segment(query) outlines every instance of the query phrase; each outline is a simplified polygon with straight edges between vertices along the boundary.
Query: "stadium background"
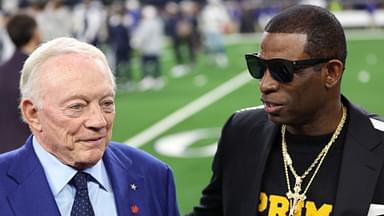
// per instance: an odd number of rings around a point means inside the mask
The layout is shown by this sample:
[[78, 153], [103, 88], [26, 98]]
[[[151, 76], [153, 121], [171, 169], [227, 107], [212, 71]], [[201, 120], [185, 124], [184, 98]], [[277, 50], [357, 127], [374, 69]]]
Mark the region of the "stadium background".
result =
[[[242, 108], [260, 105], [257, 81], [251, 79], [246, 70], [244, 58], [244, 54], [257, 51], [260, 34], [230, 34], [225, 37], [227, 54], [229, 61], [228, 67], [221, 68], [211, 64], [204, 52], [199, 52], [197, 61], [191, 72], [182, 77], [174, 77], [171, 72], [175, 65], [172, 50], [169, 46], [165, 49], [161, 58], [163, 75], [166, 84], [161, 90], [153, 91], [129, 91], [119, 89], [116, 100], [117, 106], [117, 113], [114, 126], [113, 139], [134, 146], [141, 148], [168, 163], [172, 168], [174, 172], [180, 209], [182, 214], [191, 210], [193, 205], [197, 204], [203, 188], [208, 182], [211, 175], [210, 168], [216, 142], [220, 133], [220, 129], [230, 114]], [[355, 103], [373, 112], [384, 115], [383, 97], [384, 63], [384, 20], [382, 16], [380, 27], [371, 29], [364, 23], [367, 19], [358, 19], [352, 14], [353, 25], [357, 24], [360, 29], [347, 29], [349, 52], [342, 87], [342, 93]], [[132, 60], [134, 77], [136, 81], [140, 80], [139, 56], [136, 52]], [[249, 0], [249, 2], [266, 2], [272, 5], [299, 2], [286, 0], [282, 1]], [[347, 9], [352, 4], [358, 7], [365, 4], [354, 4], [364, 1], [350, 0], [344, 0]], [[166, 0], [148, 0], [147, 3], [163, 5]], [[384, 1], [377, 0], [382, 14]], [[80, 2], [80, 0], [68, 0], [64, 2]], [[0, 0], [0, 3], [9, 2], [14, 0]], [[226, 3], [231, 3], [241, 2], [227, 0]], [[19, 2], [27, 2], [30, 0], [19, 0]], [[365, 10], [363, 18], [367, 15]]]
[[[219, 129], [232, 112], [247, 107], [260, 105], [258, 89], [258, 82], [250, 77], [245, 70], [244, 53], [253, 52], [258, 49], [259, 34], [227, 37], [227, 43], [226, 47], [230, 62], [228, 68], [222, 69], [207, 65], [203, 55], [199, 56], [198, 63], [192, 72], [181, 78], [172, 78], [167, 72], [173, 66], [170, 50], [163, 57], [163, 66], [167, 84], [161, 91], [139, 92], [119, 92], [117, 96], [117, 114], [114, 129], [114, 139], [123, 142], [138, 146], [165, 161], [173, 168], [177, 186], [177, 193], [181, 212], [185, 213], [191, 210], [193, 205], [197, 203], [202, 189], [208, 182], [211, 174], [210, 167], [212, 156], [198, 156], [197, 151], [215, 142], [219, 135]], [[383, 97], [384, 63], [384, 30], [368, 30], [347, 30], [348, 44], [348, 59], [342, 85], [342, 93], [355, 103], [373, 112], [384, 115]], [[159, 139], [184, 132], [193, 131], [199, 129], [213, 129], [205, 131], [210, 132], [195, 139], [187, 149], [181, 148], [182, 138], [168, 141], [169, 151], [175, 155], [171, 156], [160, 153], [154, 147]], [[201, 105], [197, 103], [202, 108], [189, 112], [184, 107], [193, 102], [197, 102], [204, 97], [211, 101]], [[183, 120], [174, 120], [175, 112], [179, 111], [188, 117]], [[224, 95], [219, 95], [213, 93], [229, 91]], [[207, 93], [215, 95], [207, 98]], [[242, 81], [228, 83], [237, 79]], [[195, 156], [187, 155], [195, 152]], [[152, 126], [156, 125], [157, 129]], [[183, 156], [183, 152], [187, 154]]]

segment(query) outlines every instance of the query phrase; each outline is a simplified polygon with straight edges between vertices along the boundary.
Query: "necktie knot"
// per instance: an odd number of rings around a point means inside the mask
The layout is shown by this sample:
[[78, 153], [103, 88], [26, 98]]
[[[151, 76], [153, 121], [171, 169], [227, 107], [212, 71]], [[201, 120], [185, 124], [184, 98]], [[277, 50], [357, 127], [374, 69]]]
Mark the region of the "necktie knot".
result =
[[70, 184], [74, 186], [76, 189], [77, 190], [87, 190], [87, 182], [88, 182], [87, 178], [88, 174], [80, 171], [81, 172], [77, 172], [75, 176], [74, 176], [70, 182]]

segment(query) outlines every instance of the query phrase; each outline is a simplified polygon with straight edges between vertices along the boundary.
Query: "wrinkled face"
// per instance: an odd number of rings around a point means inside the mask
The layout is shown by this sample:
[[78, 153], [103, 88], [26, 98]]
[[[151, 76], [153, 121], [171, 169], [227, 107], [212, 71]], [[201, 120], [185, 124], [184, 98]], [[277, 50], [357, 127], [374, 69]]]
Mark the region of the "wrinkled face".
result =
[[114, 92], [111, 79], [109, 78], [107, 68], [100, 60], [82, 55], [76, 54], [67, 54], [51, 58], [41, 66], [42, 72], [42, 77], [40, 81], [41, 94], [42, 98], [42, 107], [37, 112], [40, 128], [38, 133], [34, 133], [41, 144], [44, 148], [64, 163], [76, 168], [81, 169], [91, 166], [100, 160], [111, 138], [112, 132], [112, 126], [115, 115]]
[[[309, 124], [324, 115], [321, 110], [326, 102], [326, 89], [324, 85], [324, 78], [321, 71], [315, 70], [314, 67], [309, 67], [296, 72], [292, 81], [287, 83], [281, 83], [273, 79], [268, 68], [260, 81], [259, 86], [261, 94], [261, 99], [264, 104], [265, 110], [272, 121], [279, 124], [288, 124], [292, 125], [301, 124]], [[264, 33], [261, 43], [261, 49], [259, 53], [261, 58], [266, 59], [280, 58], [290, 60], [298, 60], [311, 59], [304, 51], [304, 49], [307, 39], [306, 34], [283, 33]]]

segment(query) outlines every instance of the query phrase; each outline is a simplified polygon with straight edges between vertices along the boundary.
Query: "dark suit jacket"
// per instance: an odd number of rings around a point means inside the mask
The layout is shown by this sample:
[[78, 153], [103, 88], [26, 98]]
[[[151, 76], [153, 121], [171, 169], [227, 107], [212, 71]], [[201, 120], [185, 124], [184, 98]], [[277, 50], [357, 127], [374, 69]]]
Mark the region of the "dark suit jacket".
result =
[[[191, 215], [200, 216], [256, 216], [262, 178], [267, 159], [272, 145], [280, 134], [280, 126], [273, 123], [269, 120], [267, 114], [261, 109], [249, 109], [235, 113], [227, 122], [223, 129], [217, 152], [212, 166], [213, 175], [209, 184], [203, 191], [199, 206], [195, 207]], [[383, 171], [384, 151], [384, 121], [376, 119], [377, 117], [362, 110], [351, 104], [343, 97], [343, 102], [348, 108], [349, 121], [347, 127], [343, 154], [336, 197], [332, 214], [336, 216], [360, 216], [367, 215], [370, 204], [376, 199], [384, 200], [384, 175]]]
[[12, 57], [6, 62], [0, 66], [0, 98], [1, 102], [0, 111], [0, 135], [1, 139], [0, 148], [0, 153], [15, 149], [23, 145], [25, 141], [28, 137], [30, 135], [30, 131], [27, 125], [23, 122], [22, 122], [20, 113], [18, 107], [20, 97], [19, 90], [19, 86], [20, 72], [25, 61], [28, 56], [19, 50], [16, 50]]
[[[123, 144], [111, 142], [108, 147], [103, 157], [103, 161], [105, 165], [112, 184], [118, 215], [123, 216], [133, 215], [131, 211], [131, 206], [135, 204], [140, 209], [137, 215], [148, 216], [179, 216], [172, 172], [168, 166], [143, 151], [129, 147]], [[31, 136], [25, 145], [16, 150], [0, 155], [0, 216], [60, 216], [60, 214], [42, 167], [33, 149]], [[131, 190], [130, 184], [134, 183], [137, 187], [136, 191]]]

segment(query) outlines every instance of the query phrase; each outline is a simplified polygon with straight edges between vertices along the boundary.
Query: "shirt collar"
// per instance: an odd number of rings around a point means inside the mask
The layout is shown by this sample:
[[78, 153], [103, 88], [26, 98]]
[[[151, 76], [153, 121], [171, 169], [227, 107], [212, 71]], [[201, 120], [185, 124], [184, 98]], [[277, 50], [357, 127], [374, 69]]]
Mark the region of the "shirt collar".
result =
[[[51, 154], [42, 147], [33, 135], [33, 147], [46, 175], [49, 185], [55, 197], [68, 183], [77, 172], [77, 170], [69, 166], [64, 164], [53, 155]], [[102, 160], [99, 160], [95, 165], [91, 167], [84, 170], [83, 171], [91, 175], [97, 182], [101, 188], [107, 191], [112, 191], [111, 185], [109, 181], [105, 166]]]

